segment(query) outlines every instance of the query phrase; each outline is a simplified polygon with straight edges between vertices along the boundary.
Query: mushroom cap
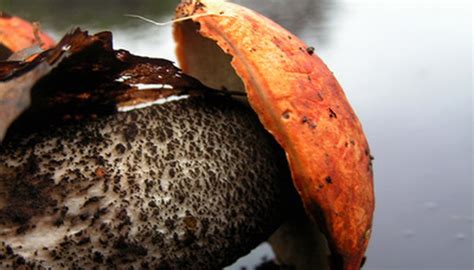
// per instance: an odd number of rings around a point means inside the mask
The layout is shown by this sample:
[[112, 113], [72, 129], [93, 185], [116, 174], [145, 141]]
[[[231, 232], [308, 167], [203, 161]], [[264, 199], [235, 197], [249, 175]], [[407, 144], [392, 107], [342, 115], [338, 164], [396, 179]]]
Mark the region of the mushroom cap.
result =
[[177, 44], [177, 55], [183, 71], [199, 79], [204, 83], [216, 88], [222, 87], [246, 92], [251, 106], [264, 126], [275, 138], [285, 151], [289, 163], [294, 184], [309, 215], [319, 222], [328, 239], [338, 268], [359, 269], [370, 238], [374, 206], [373, 179], [370, 151], [360, 123], [333, 74], [315, 53], [313, 49], [276, 23], [255, 12], [235, 4], [217, 0], [183, 0], [176, 11], [176, 17], [190, 19], [174, 23], [174, 33]]
[[289, 177], [283, 154], [274, 140], [263, 128], [250, 108], [228, 97], [190, 97], [190, 98], [67, 125], [48, 128], [29, 135], [11, 134], [0, 147], [0, 268], [9, 269], [26, 265], [36, 269], [64, 269], [101, 267], [119, 269], [146, 269], [218, 269], [231, 263], [270, 236], [283, 220], [285, 199], [282, 191]]
[[[41, 45], [42, 49], [48, 49], [54, 46], [55, 43], [53, 39], [46, 34], [40, 31], [38, 24], [32, 24], [18, 17], [9, 15], [1, 11], [0, 12], [0, 29], [3, 29], [0, 32], [0, 59], [2, 59], [2, 52], [5, 48], [12, 52], [17, 52], [35, 45]], [[43, 44], [38, 44], [39, 40]]]

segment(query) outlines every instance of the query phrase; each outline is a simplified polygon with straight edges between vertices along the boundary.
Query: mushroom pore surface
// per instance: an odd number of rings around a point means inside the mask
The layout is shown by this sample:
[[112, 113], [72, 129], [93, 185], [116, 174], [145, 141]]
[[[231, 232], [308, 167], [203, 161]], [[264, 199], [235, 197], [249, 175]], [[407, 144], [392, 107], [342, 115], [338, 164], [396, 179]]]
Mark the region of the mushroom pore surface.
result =
[[95, 267], [102, 269], [217, 269], [229, 264], [266, 239], [281, 224], [285, 202], [282, 190], [289, 177], [282, 153], [249, 108], [229, 98], [192, 97], [187, 99], [117, 114], [75, 124], [56, 127], [30, 135], [10, 136], [0, 147], [0, 269], [8, 269], [26, 265], [34, 269], [91, 269]]

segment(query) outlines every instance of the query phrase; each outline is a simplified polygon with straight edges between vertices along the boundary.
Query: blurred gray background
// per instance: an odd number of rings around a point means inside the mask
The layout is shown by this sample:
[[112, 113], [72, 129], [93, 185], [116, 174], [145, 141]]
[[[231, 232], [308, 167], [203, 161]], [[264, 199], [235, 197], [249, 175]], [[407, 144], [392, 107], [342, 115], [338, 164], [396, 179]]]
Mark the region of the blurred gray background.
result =
[[[313, 47], [338, 78], [363, 125], [375, 158], [375, 184], [377, 203], [373, 236], [365, 269], [473, 269], [473, 180], [472, 175], [473, 157], [472, 80], [473, 76], [472, 33], [472, 1], [440, 0], [272, 0], [262, 1], [240, 0], [235, 1], [253, 8], [272, 18], [295, 33]], [[58, 39], [73, 26], [81, 26], [92, 31], [110, 30], [114, 32], [115, 47], [127, 49], [137, 54], [175, 59], [170, 27], [159, 27], [122, 15], [129, 13], [142, 15], [163, 22], [171, 19], [177, 0], [163, 1], [142, 0], [124, 1], [0, 0], [0, 9], [42, 23], [43, 28]], [[239, 269], [243, 266], [252, 267], [265, 257], [272, 258], [269, 246], [264, 245], [228, 269]]]

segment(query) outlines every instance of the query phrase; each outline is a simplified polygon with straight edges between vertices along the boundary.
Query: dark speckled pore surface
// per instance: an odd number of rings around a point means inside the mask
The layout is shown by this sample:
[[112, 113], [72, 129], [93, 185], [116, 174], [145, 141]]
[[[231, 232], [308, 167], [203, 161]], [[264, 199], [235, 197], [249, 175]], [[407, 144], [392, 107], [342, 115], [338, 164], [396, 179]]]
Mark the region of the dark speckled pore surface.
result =
[[280, 151], [249, 108], [226, 97], [192, 98], [105, 117], [75, 125], [58, 127], [26, 137], [19, 137], [5, 141], [0, 150], [0, 268], [6, 269], [27, 264], [35, 269], [49, 268], [60, 269], [100, 268], [139, 269], [216, 269], [231, 263], [270, 235], [281, 222], [283, 205], [282, 182], [289, 182], [285, 162]]

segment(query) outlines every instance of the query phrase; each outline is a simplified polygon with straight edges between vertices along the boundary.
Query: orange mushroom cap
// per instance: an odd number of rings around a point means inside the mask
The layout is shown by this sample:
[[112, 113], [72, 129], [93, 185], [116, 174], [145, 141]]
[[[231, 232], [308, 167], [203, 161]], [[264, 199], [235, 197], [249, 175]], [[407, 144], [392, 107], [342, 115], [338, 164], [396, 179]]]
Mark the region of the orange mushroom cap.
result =
[[[38, 25], [34, 23], [30, 23], [20, 18], [15, 16], [11, 16], [1, 11], [0, 12], [0, 44], [7, 48], [13, 52], [17, 52], [23, 49], [28, 48], [35, 45], [39, 45], [43, 49], [47, 49], [52, 48], [55, 44], [54, 40], [46, 34], [40, 31]], [[37, 44], [40, 42], [41, 44]]]
[[[190, 16], [190, 20], [175, 23], [174, 32], [177, 43], [177, 55], [183, 70], [214, 87], [240, 87], [233, 75], [229, 73], [230, 67], [222, 64], [227, 59], [242, 83], [250, 104], [267, 130], [272, 134], [285, 151], [291, 169], [293, 181], [308, 214], [321, 224], [322, 229], [328, 239], [333, 255], [335, 268], [346, 269], [359, 269], [370, 239], [374, 207], [373, 177], [370, 150], [359, 120], [350, 106], [342, 89], [332, 73], [317, 55], [301, 40], [274, 22], [255, 12], [235, 4], [217, 0], [185, 0], [177, 7], [177, 18]], [[228, 55], [221, 55], [214, 47], [214, 43]]]

